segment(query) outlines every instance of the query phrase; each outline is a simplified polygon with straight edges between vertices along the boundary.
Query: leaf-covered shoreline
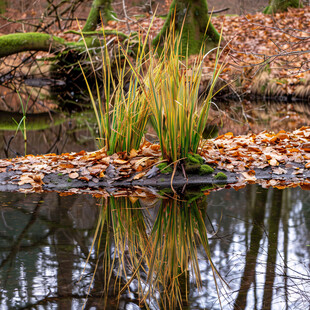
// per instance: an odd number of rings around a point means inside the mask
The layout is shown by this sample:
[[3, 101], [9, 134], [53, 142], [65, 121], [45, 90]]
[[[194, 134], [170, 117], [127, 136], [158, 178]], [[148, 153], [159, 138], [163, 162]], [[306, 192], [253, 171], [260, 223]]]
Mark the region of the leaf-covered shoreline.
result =
[[[73, 192], [88, 188], [90, 193], [93, 189], [101, 187], [119, 187], [141, 186], [170, 187], [172, 174], [161, 174], [156, 167], [161, 158], [159, 145], [145, 141], [138, 151], [132, 150], [129, 154], [121, 152], [108, 156], [103, 149], [93, 152], [81, 151], [77, 153], [65, 153], [60, 155], [50, 154], [35, 156], [31, 155], [9, 159], [0, 159], [0, 180], [1, 186], [9, 186], [7, 190], [19, 190], [29, 192], [47, 190], [57, 190]], [[302, 184], [305, 188], [309, 187], [310, 173], [310, 127], [303, 127], [290, 133], [283, 131], [276, 133], [262, 132], [256, 135], [252, 134], [234, 137], [232, 133], [227, 133], [214, 139], [203, 140], [199, 149], [200, 156], [205, 159], [205, 163], [210, 165], [216, 169], [212, 174], [204, 176], [192, 175], [185, 175], [180, 171], [174, 176], [172, 182], [173, 186], [205, 184], [228, 184], [237, 189], [242, 187], [249, 183], [258, 183], [265, 187], [271, 186], [280, 187], [292, 186], [296, 184]], [[220, 170], [227, 175], [227, 180], [216, 180], [215, 176]]]

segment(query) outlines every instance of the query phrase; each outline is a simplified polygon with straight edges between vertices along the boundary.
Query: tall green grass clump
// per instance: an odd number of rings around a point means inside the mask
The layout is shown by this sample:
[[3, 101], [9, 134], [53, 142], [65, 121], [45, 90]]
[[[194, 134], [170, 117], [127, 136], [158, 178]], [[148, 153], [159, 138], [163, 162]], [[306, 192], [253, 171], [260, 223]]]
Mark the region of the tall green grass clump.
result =
[[[133, 149], [139, 149], [144, 133], [148, 118], [149, 110], [147, 102], [141, 97], [140, 74], [143, 74], [145, 58], [148, 59], [147, 46], [148, 34], [144, 40], [142, 36], [138, 36], [137, 48], [135, 50], [133, 58], [128, 56], [130, 49], [130, 39], [124, 45], [120, 41], [114, 51], [113, 55], [109, 54], [107, 41], [103, 30], [103, 42], [101, 50], [102, 66], [102, 87], [100, 87], [91, 51], [87, 50], [88, 56], [95, 79], [96, 95], [94, 96], [85, 73], [81, 67], [84, 76], [99, 129], [99, 147], [105, 150], [108, 155], [118, 152], [124, 151], [129, 153]], [[103, 94], [100, 93], [103, 88]]]
[[203, 60], [208, 54], [204, 55], [200, 53], [193, 64], [190, 64], [188, 55], [182, 57], [181, 35], [176, 35], [172, 29], [165, 41], [163, 48], [158, 61], [154, 60], [154, 57], [150, 57], [150, 65], [147, 77], [145, 81], [148, 88], [148, 94], [147, 98], [152, 112], [152, 122], [159, 139], [163, 159], [171, 163], [187, 157], [189, 153], [196, 153], [206, 125], [212, 96], [216, 82], [221, 70], [221, 65], [218, 70], [219, 46], [217, 49], [217, 54], [212, 81], [208, 95], [202, 102], [198, 104], [198, 92], [202, 74], [202, 68]]

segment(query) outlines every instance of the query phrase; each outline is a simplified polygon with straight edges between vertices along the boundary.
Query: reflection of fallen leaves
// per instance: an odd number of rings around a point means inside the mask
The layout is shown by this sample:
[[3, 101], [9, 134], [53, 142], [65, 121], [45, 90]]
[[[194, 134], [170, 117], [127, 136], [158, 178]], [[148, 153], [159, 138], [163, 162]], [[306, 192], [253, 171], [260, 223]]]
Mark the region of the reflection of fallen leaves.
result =
[[300, 184], [300, 187], [304, 190], [310, 190], [310, 182], [304, 182]]

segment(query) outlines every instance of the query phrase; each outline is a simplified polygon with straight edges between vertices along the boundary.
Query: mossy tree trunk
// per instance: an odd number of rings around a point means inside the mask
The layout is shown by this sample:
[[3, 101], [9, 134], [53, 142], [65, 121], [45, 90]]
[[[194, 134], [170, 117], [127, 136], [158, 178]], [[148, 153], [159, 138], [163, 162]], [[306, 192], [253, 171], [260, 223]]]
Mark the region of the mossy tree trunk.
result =
[[58, 37], [43, 33], [16, 33], [0, 36], [0, 58], [4, 57], [21, 52], [28, 51], [49, 51], [53, 52], [62, 48], [65, 46], [65, 41]]
[[83, 28], [83, 31], [93, 31], [96, 29], [97, 25], [101, 23], [101, 17], [104, 24], [108, 22], [110, 20], [114, 20], [115, 18], [115, 14], [113, 11], [111, 3], [112, 3], [112, 0], [93, 0], [92, 7], [87, 19], [86, 23]]
[[0, 0], [0, 14], [3, 14], [4, 13], [7, 6], [7, 1], [5, 0]]
[[173, 0], [165, 23], [161, 31], [154, 40], [152, 44], [156, 45], [160, 44], [165, 38], [167, 33], [171, 28], [172, 23], [174, 23], [174, 30], [180, 33], [182, 30], [181, 37], [183, 54], [185, 54], [188, 48], [188, 54], [198, 54], [200, 51], [203, 44], [205, 45], [205, 51], [209, 50], [214, 47], [219, 43], [220, 38], [219, 34], [211, 22], [208, 12], [207, 0]]
[[[27, 51], [61, 52], [65, 49], [77, 50], [77, 52], [85, 50], [85, 45], [83, 41], [75, 42], [68, 42], [61, 38], [49, 34], [32, 32], [30, 33], [16, 33], [0, 36], [0, 58], [14, 54]], [[113, 18], [113, 13], [111, 5], [112, 0], [93, 0], [92, 7], [88, 16], [87, 21], [82, 31], [88, 36], [85, 39], [88, 48], [96, 47], [100, 46], [100, 42], [98, 39], [98, 33], [95, 31], [97, 24], [101, 22], [100, 16], [102, 16], [104, 22]], [[0, 4], [4, 1], [0, 0]]]
[[290, 7], [294, 8], [298, 8], [303, 7], [302, 2], [301, 0], [269, 0], [269, 6], [268, 6], [264, 9], [263, 13], [267, 14], [271, 14], [281, 12], [285, 12]]

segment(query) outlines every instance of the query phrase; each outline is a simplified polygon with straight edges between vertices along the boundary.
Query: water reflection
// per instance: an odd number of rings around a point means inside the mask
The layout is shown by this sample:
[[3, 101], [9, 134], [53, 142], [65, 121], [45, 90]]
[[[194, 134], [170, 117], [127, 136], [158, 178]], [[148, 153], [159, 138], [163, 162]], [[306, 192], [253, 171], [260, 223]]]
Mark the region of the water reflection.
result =
[[[78, 152], [83, 149], [90, 151], [97, 149], [95, 138], [96, 135], [92, 111], [85, 111], [83, 112], [77, 112], [70, 115], [62, 113], [48, 113], [30, 114], [26, 116], [27, 146], [27, 154], [39, 154], [54, 153], [59, 154], [65, 152]], [[25, 155], [24, 138], [21, 131], [16, 132], [17, 125], [14, 121], [19, 122], [23, 116], [21, 113], [6, 112], [0, 111], [0, 158], [5, 158]]]
[[[178, 200], [161, 199], [112, 198], [102, 200], [86, 195], [59, 196], [55, 193], [25, 195], [17, 193], [0, 193], [1, 206], [0, 229], [0, 308], [7, 309], [35, 308], [40, 306], [45, 309], [81, 309], [85, 302], [85, 309], [138, 309], [138, 307], [154, 309], [169, 309], [182, 307], [186, 309], [220, 309], [216, 283], [223, 309], [307, 309], [310, 304], [310, 261], [309, 257], [310, 197], [307, 192], [297, 188], [283, 190], [265, 189], [252, 185], [237, 192], [233, 190], [223, 190], [207, 195], [186, 196]], [[211, 262], [229, 286], [220, 280]]]

